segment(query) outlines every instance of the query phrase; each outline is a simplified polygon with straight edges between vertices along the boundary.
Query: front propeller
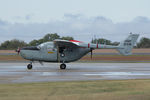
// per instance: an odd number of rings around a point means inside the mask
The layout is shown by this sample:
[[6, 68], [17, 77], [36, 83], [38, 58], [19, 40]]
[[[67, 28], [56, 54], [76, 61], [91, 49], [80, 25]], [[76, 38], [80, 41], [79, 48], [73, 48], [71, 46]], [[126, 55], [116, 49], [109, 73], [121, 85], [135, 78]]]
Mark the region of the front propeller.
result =
[[19, 48], [15, 50], [18, 54], [19, 55], [21, 49], [18, 47]]

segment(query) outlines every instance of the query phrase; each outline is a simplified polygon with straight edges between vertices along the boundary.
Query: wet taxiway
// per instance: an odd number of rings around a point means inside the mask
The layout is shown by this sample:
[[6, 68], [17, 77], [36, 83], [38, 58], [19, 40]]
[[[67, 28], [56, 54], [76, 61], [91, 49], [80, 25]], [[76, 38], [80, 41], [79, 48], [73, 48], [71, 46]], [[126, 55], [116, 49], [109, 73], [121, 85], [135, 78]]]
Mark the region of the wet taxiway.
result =
[[67, 64], [67, 69], [65, 70], [60, 70], [59, 68], [59, 64], [55, 63], [44, 63], [44, 65], [43, 66], [38, 63], [33, 64], [33, 69], [31, 70], [27, 70], [26, 67], [27, 63], [12, 63], [8, 62], [10, 63], [0, 63], [0, 83], [19, 83], [38, 82], [57, 81], [63, 81], [90, 80], [113, 80], [132, 79], [150, 79], [150, 63], [71, 63]]

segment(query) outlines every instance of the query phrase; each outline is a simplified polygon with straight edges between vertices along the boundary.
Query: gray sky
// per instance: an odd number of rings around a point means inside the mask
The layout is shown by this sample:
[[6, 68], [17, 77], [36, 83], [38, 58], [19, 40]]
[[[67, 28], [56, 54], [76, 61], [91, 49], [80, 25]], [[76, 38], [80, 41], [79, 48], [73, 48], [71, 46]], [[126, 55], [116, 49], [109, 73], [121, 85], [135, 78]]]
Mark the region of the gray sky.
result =
[[28, 42], [33, 39], [38, 39], [42, 37], [47, 33], [53, 32], [57, 33], [62, 36], [73, 36], [77, 39], [82, 41], [89, 42], [95, 34], [99, 39], [101, 37], [113, 40], [114, 41], [119, 41], [127, 36], [129, 32], [141, 34], [141, 37], [145, 36], [150, 38], [150, 14], [149, 12], [150, 8], [149, 3], [150, 5], [150, 0], [0, 0], [0, 43], [6, 40], [15, 38], [19, 39], [24, 40]]

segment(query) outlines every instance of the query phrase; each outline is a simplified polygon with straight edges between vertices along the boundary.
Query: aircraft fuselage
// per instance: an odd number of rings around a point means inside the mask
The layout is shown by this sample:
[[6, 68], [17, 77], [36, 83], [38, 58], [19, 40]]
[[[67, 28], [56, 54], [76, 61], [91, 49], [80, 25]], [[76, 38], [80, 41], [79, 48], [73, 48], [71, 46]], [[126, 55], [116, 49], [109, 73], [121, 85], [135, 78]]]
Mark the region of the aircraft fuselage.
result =
[[[57, 46], [56, 48], [53, 42], [48, 42], [44, 44], [43, 44], [40, 46], [25, 47], [20, 50], [20, 55], [25, 59], [33, 61], [37, 61], [52, 62], [70, 62], [78, 60], [89, 52], [90, 52], [90, 48], [79, 48], [81, 47], [77, 48], [59, 48], [58, 50]], [[64, 55], [61, 55], [62, 54]], [[59, 55], [61, 56], [58, 56]]]

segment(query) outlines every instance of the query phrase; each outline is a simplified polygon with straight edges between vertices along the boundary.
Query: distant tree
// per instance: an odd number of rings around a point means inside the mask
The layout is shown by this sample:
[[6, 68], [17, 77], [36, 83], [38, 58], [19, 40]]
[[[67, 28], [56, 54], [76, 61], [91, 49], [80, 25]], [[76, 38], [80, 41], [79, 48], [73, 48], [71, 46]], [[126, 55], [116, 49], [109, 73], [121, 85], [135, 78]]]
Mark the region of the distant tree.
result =
[[8, 40], [1, 44], [0, 49], [17, 49], [18, 47], [22, 47], [27, 46], [27, 42], [26, 44], [25, 42], [21, 40], [14, 39], [12, 40], [8, 41], [10, 40]]
[[44, 42], [48, 42], [43, 40], [45, 39], [39, 39], [37, 45], [38, 45]]
[[74, 40], [74, 38], [69, 36], [65, 36], [67, 37], [63, 37], [60, 39], [65, 40]]
[[60, 39], [60, 36], [56, 33], [52, 33], [50, 34], [46, 34], [43, 38], [44, 43], [45, 42], [50, 41], [52, 41], [56, 39]]
[[7, 49], [9, 47], [10, 43], [10, 41], [9, 40], [5, 41], [5, 42], [1, 44], [0, 49]]
[[36, 46], [40, 43], [39, 42], [38, 40], [31, 40], [33, 41], [29, 42], [29, 46]]
[[56, 33], [49, 33], [47, 34], [42, 38], [38, 40], [33, 40], [30, 42], [29, 43], [30, 46], [36, 46], [42, 43], [55, 40], [56, 39], [60, 39], [60, 36]]
[[120, 42], [113, 42], [110, 44], [116, 46], [120, 44]]
[[36, 46], [40, 44], [48, 41], [52, 41], [56, 39], [71, 40], [73, 40], [73, 37], [65, 36], [67, 37], [63, 36], [65, 37], [61, 37], [56, 33], [50, 33], [46, 34], [43, 38], [37, 40], [33, 40], [28, 43], [30, 44], [28, 44], [23, 41], [15, 39], [13, 40], [8, 41], [10, 40], [8, 40], [4, 42], [0, 45], [0, 49], [17, 49], [18, 47], [31, 46]]
[[142, 37], [139, 43], [137, 43], [137, 48], [150, 48], [150, 39], [148, 38], [143, 37], [143, 39]]

